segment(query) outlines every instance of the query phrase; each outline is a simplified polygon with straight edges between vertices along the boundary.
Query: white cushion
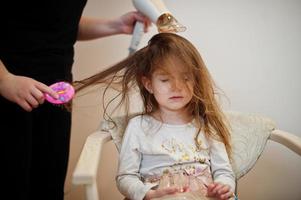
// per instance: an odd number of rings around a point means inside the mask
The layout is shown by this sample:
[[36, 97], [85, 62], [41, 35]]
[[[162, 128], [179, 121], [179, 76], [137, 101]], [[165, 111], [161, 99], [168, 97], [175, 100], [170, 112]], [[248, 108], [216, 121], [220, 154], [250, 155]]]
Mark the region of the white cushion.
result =
[[235, 112], [226, 112], [226, 115], [231, 125], [231, 139], [233, 151], [232, 154], [232, 166], [237, 179], [241, 178], [244, 175], [253, 167], [263, 151], [269, 137], [271, 133], [276, 127], [275, 123], [270, 119], [257, 114], [250, 114]]

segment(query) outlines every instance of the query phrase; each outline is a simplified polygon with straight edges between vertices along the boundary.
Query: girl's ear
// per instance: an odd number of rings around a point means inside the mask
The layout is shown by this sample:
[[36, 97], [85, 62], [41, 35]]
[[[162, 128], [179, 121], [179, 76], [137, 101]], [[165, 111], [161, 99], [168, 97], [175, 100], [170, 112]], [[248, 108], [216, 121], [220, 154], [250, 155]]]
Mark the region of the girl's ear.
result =
[[148, 78], [144, 76], [141, 78], [141, 80], [143, 85], [146, 89], [148, 92], [152, 94], [153, 92], [152, 85], [151, 84], [151, 80]]

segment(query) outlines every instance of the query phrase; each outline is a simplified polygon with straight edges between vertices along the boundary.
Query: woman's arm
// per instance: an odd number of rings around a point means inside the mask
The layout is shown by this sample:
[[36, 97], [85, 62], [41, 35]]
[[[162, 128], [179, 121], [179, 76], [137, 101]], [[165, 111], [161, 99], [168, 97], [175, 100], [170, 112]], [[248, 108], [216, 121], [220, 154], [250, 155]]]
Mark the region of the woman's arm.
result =
[[133, 31], [134, 26], [136, 21], [140, 21], [144, 23], [145, 25], [145, 32], [150, 23], [149, 19], [148, 19], [138, 12], [129, 12], [115, 19], [98, 19], [92, 18], [82, 17], [79, 24], [78, 36], [78, 40], [88, 40], [95, 39], [107, 36], [118, 34], [131, 34]]

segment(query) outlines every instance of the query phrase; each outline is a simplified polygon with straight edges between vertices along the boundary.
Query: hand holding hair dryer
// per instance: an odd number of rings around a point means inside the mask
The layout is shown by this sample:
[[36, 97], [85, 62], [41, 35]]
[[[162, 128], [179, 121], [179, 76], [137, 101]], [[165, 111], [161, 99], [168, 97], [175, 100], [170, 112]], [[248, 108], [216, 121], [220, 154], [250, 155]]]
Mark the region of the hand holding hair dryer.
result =
[[[146, 16], [157, 26], [158, 32], [182, 32], [186, 30], [186, 27], [180, 24], [167, 9], [164, 4], [161, 0], [132, 0], [133, 3], [135, 8], [140, 12]], [[140, 22], [136, 22], [135, 29], [134, 27], [133, 35], [129, 49], [129, 53], [131, 54], [136, 51], [141, 40], [142, 36], [144, 32], [144, 24]]]

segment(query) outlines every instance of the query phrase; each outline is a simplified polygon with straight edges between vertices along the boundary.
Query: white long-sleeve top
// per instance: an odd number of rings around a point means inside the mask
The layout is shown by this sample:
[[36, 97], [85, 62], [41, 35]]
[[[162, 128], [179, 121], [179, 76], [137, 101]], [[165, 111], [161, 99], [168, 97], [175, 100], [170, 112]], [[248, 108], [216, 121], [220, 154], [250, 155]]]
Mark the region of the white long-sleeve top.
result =
[[145, 196], [146, 192], [158, 184], [145, 181], [154, 177], [160, 177], [165, 169], [172, 170], [183, 169], [192, 174], [197, 173], [197, 171], [208, 170], [214, 182], [218, 182], [230, 185], [233, 192], [235, 188], [235, 179], [224, 144], [216, 140], [206, 138], [203, 134], [199, 134], [198, 140], [201, 144], [202, 150], [197, 149], [195, 143], [196, 127], [191, 123], [180, 125], [175, 125], [165, 124], [156, 120], [153, 117], [144, 115], [132, 118], [129, 122], [124, 135], [120, 152], [118, 172], [116, 179], [118, 188], [123, 195], [132, 200], [142, 200]]

